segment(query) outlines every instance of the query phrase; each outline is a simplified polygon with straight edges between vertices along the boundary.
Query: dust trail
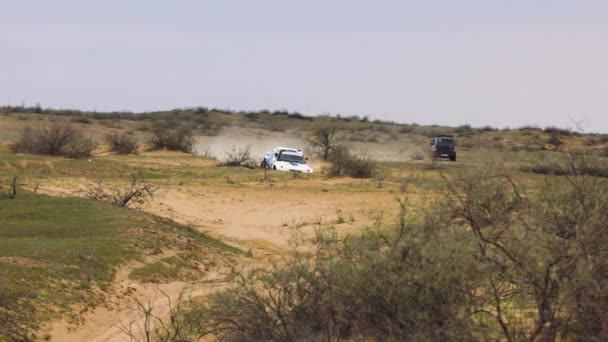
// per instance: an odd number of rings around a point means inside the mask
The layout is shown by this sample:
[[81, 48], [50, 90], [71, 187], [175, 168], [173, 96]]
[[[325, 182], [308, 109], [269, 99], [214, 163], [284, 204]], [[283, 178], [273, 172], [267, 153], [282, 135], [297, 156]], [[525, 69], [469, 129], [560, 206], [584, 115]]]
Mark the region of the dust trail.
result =
[[198, 154], [210, 154], [220, 159], [225, 153], [230, 151], [234, 148], [243, 148], [249, 146], [253, 158], [262, 160], [264, 152], [270, 151], [275, 147], [280, 146], [291, 147], [305, 150], [307, 145], [305, 140], [293, 134], [281, 132], [273, 132], [232, 128], [228, 128], [221, 131], [219, 135], [215, 136], [200, 136], [196, 138], [196, 142], [194, 150]]
[[[312, 160], [318, 159], [310, 151], [304, 135], [290, 132], [273, 132], [265, 130], [232, 127], [222, 130], [218, 136], [197, 136], [194, 151], [200, 155], [211, 155], [217, 158], [221, 159], [225, 153], [230, 151], [234, 148], [241, 148], [250, 147], [251, 154], [254, 160], [262, 160], [264, 152], [270, 151], [275, 147], [279, 146], [290, 147], [304, 150], [308, 157]], [[412, 159], [412, 155], [416, 153], [427, 153], [426, 146], [416, 142], [401, 141], [379, 142], [344, 142], [351, 147], [355, 153], [364, 153], [378, 161], [407, 161]]]

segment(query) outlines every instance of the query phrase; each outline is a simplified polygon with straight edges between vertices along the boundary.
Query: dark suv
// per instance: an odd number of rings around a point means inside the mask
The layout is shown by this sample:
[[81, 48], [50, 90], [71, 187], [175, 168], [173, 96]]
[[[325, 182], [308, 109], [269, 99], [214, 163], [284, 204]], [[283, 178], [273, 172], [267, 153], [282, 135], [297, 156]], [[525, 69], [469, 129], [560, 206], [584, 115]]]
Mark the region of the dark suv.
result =
[[431, 146], [431, 151], [432, 159], [441, 158], [448, 158], [452, 161], [456, 161], [457, 150], [456, 147], [456, 142], [452, 135], [439, 135], [434, 137], [430, 144]]

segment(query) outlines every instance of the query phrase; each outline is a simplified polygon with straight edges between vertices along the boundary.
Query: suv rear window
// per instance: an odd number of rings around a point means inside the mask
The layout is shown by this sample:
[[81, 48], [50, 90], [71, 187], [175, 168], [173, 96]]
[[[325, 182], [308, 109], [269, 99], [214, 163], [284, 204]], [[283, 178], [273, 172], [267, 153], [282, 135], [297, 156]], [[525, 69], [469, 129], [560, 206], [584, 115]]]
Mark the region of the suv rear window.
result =
[[454, 146], [454, 142], [453, 139], [447, 138], [437, 138], [437, 142], [436, 145], [442, 147], [450, 147], [450, 148]]

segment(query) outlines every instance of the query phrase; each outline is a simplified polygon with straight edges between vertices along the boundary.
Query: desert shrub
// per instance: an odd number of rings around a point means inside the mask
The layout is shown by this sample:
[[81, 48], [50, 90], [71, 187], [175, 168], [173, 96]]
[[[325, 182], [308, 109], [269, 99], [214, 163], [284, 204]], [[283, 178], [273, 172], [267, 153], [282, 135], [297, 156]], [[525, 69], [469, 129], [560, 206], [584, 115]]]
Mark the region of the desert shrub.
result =
[[330, 166], [328, 170], [328, 174], [334, 177], [345, 176], [349, 176], [357, 178], [370, 178], [374, 176], [377, 168], [377, 162], [365, 154], [357, 155], [353, 154], [347, 146], [341, 145], [336, 145], [333, 149], [329, 156], [328, 161], [330, 162]]
[[601, 152], [601, 156], [605, 158], [608, 158], [608, 146], [606, 146], [606, 148], [605, 146]]
[[153, 150], [164, 149], [184, 152], [189, 153], [191, 152], [194, 144], [194, 138], [192, 130], [188, 127], [184, 126], [178, 126], [177, 124], [168, 122], [163, 123], [159, 122], [155, 122], [151, 130], [152, 135], [149, 141], [150, 148]]
[[92, 122], [92, 121], [89, 117], [85, 116], [77, 116], [70, 119], [70, 121], [74, 123], [87, 124], [91, 124]]
[[108, 133], [105, 137], [105, 139], [110, 148], [111, 151], [121, 154], [133, 154], [137, 153], [138, 148], [138, 144], [133, 136], [123, 132], [115, 132]]
[[549, 126], [543, 129], [544, 132], [547, 133], [554, 135], [557, 135], [568, 136], [572, 134], [572, 131], [569, 129], [561, 129], [553, 126]]
[[253, 168], [256, 166], [251, 156], [250, 146], [246, 146], [248, 147], [240, 148], [232, 147], [231, 151], [226, 151], [220, 161], [220, 166], [237, 167], [244, 167]]
[[[470, 172], [451, 181], [455, 219], [463, 221], [465, 229], [470, 229], [471, 236], [480, 246], [474, 258], [479, 262], [476, 268], [486, 280], [478, 289], [479, 299], [494, 303], [494, 309], [487, 315], [495, 320], [505, 340], [532, 340], [555, 341], [558, 337], [575, 340], [604, 340], [608, 335], [608, 328], [605, 323], [608, 305], [605, 287], [608, 277], [606, 272], [608, 248], [607, 227], [605, 223], [608, 219], [608, 183], [605, 179], [588, 176], [580, 173], [582, 160], [571, 159], [568, 168], [574, 172], [563, 178], [547, 178], [537, 196], [530, 198], [516, 180], [502, 172]], [[529, 317], [521, 316], [524, 311]]]
[[537, 126], [531, 125], [524, 125], [517, 130], [522, 131], [542, 131], [542, 129]]
[[553, 134], [547, 139], [547, 143], [556, 146], [556, 148], [558, 148], [560, 147], [562, 142], [558, 135], [554, 134]]
[[331, 227], [319, 228], [313, 240], [297, 246], [279, 262], [265, 268], [261, 267], [234, 275], [235, 286], [212, 295], [206, 300], [185, 313], [185, 317], [201, 317], [199, 333], [214, 332], [227, 341], [360, 340], [467, 340], [471, 339], [469, 324], [476, 325], [466, 309], [472, 300], [470, 278], [463, 277], [473, 259], [463, 254], [456, 256], [450, 251], [467, 249], [468, 241], [446, 231], [441, 231], [442, 226], [425, 219], [417, 221], [406, 216], [403, 204], [402, 213], [394, 227], [384, 227], [380, 224], [359, 235], [351, 235], [341, 241]]
[[414, 130], [415, 132], [415, 126], [407, 125], [401, 125], [399, 129], [399, 133], [403, 134], [412, 133]]
[[472, 132], [473, 130], [471, 126], [472, 125], [466, 124], [459, 126], [454, 129], [455, 132], [458, 133], [463, 133]]
[[382, 125], [377, 125], [375, 128], [376, 131], [379, 132], [383, 133], [388, 134], [393, 132], [391, 127], [390, 126]]
[[92, 157], [92, 153], [97, 146], [97, 142], [93, 138], [79, 134], [68, 144], [66, 146], [62, 154], [67, 157], [77, 159]]
[[79, 129], [67, 122], [63, 121], [55, 121], [43, 123], [36, 127], [28, 126], [24, 128], [17, 140], [11, 147], [14, 152], [18, 152], [68, 157], [73, 158], [81, 158], [90, 157], [96, 146], [96, 142], [91, 138], [87, 136]]
[[333, 125], [323, 124], [315, 127], [312, 131], [308, 137], [308, 142], [313, 150], [320, 156], [325, 160], [328, 160], [330, 154], [336, 145], [338, 144], [336, 140], [337, 127]]
[[584, 155], [578, 155], [572, 156], [570, 160], [564, 160], [542, 161], [531, 165], [525, 166], [521, 168], [522, 171], [548, 175], [565, 176], [581, 175], [588, 176], [608, 178], [608, 165], [605, 161], [588, 158]]
[[129, 184], [121, 185], [106, 185], [100, 182], [96, 185], [82, 191], [86, 197], [94, 200], [107, 202], [119, 207], [126, 207], [134, 203], [138, 203], [140, 204], [153, 197], [154, 192], [158, 190], [159, 187], [146, 181], [141, 174], [135, 173], [131, 177], [131, 181]]
[[478, 129], [479, 132], [488, 132], [497, 131], [498, 129], [494, 127], [487, 125]]

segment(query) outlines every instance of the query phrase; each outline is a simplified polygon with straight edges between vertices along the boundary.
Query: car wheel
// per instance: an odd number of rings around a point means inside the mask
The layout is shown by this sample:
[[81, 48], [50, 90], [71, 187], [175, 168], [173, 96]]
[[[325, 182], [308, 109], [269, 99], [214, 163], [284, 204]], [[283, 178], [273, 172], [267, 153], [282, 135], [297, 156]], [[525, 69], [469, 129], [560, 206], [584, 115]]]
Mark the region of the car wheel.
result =
[[260, 167], [266, 169], [264, 168], [268, 168], [267, 167], [265, 160], [263, 160], [260, 165]]
[[273, 170], [277, 170], [276, 166], [273, 166]]
[[451, 162], [452, 161], [456, 161], [456, 156], [452, 156], [454, 157], [450, 157]]

